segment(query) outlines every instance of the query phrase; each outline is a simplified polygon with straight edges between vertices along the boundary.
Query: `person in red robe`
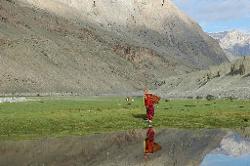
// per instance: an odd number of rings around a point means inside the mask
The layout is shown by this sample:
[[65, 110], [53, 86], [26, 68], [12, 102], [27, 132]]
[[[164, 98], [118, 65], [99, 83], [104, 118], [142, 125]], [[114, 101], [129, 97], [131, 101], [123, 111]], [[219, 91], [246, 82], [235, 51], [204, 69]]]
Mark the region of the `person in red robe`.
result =
[[144, 91], [144, 104], [146, 108], [147, 117], [147, 121], [151, 124], [154, 116], [154, 104], [157, 104], [159, 102], [160, 98], [160, 97], [157, 96], [149, 93], [149, 92], [146, 88]]

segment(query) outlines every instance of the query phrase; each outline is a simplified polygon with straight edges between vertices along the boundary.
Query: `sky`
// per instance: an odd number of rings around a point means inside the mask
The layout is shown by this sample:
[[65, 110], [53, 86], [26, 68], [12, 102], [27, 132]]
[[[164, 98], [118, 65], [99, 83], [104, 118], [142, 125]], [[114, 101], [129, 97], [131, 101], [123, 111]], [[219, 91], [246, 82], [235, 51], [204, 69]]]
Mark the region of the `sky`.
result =
[[219, 32], [233, 30], [238, 30], [250, 33], [250, 0], [173, 0], [178, 7], [187, 14], [194, 20], [200, 24], [204, 31], [209, 32]]

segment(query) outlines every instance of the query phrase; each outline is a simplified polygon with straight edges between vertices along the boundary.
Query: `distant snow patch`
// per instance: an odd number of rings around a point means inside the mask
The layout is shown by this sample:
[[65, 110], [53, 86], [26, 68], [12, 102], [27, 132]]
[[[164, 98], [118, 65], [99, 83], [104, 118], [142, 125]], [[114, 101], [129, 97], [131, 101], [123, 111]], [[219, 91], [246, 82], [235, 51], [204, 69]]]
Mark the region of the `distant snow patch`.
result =
[[28, 100], [24, 97], [3, 97], [5, 98], [0, 98], [0, 103], [8, 103], [23, 102]]

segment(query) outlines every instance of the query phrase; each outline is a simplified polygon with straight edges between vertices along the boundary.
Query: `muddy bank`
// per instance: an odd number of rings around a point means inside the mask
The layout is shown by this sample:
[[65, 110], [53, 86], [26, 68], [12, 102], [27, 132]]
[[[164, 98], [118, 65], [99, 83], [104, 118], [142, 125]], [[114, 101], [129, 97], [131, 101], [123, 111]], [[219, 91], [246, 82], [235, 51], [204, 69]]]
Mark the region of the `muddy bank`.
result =
[[100, 134], [84, 137], [78, 137], [56, 138], [27, 141], [2, 141], [0, 144], [0, 165], [66, 165], [110, 165], [155, 165], [156, 162], [159, 165], [199, 165], [207, 153], [215, 149], [220, 143], [227, 132], [223, 130], [188, 130], [166, 129], [163, 130], [155, 129], [155, 137], [154, 141], [160, 144], [161, 148], [158, 152], [147, 155], [147, 159], [145, 159], [144, 148], [143, 144], [146, 137], [147, 129], [143, 130], [135, 130], [126, 132], [107, 134]]

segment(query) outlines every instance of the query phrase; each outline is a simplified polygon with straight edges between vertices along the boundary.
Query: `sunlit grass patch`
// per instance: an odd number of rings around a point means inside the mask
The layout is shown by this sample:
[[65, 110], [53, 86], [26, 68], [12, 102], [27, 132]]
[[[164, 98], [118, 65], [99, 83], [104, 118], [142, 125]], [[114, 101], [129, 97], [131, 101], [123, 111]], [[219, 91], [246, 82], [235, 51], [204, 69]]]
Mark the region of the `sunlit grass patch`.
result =
[[[0, 138], [4, 139], [8, 138], [32, 138], [48, 136], [85, 135], [97, 133], [118, 131], [139, 128], [146, 128], [147, 124], [145, 120], [145, 110], [142, 98], [135, 98], [135, 100], [130, 106], [123, 97], [111, 98], [101, 98], [88, 99], [82, 98], [66, 98], [52, 99], [44, 98], [37, 101], [32, 101], [21, 103], [6, 103], [0, 104]], [[154, 127], [185, 128], [240, 128], [250, 126], [250, 101], [236, 100], [232, 101], [228, 100], [216, 100], [212, 101], [200, 100], [175, 100], [166, 102], [163, 99], [155, 108], [155, 116], [153, 122]]]

